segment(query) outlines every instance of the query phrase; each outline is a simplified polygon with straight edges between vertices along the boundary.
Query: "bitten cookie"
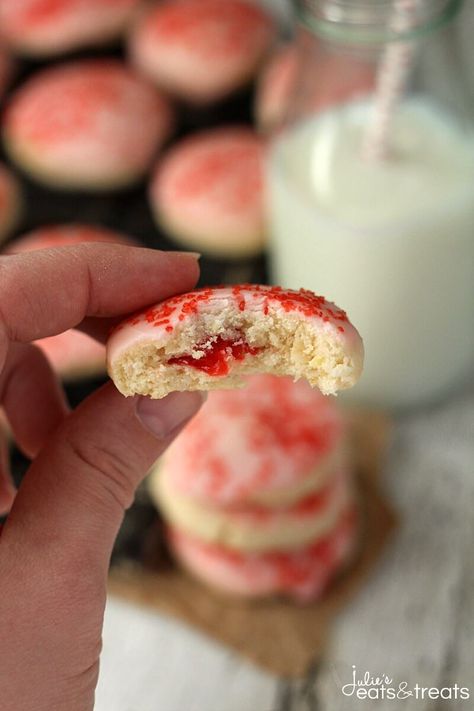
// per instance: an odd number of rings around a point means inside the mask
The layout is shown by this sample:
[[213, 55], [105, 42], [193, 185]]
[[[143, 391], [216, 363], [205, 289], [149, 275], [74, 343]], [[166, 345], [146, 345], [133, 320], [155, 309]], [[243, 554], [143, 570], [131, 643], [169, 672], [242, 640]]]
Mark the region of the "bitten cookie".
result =
[[297, 379], [302, 377], [325, 394], [333, 394], [354, 385], [361, 374], [363, 362], [363, 345], [359, 334], [340, 308], [307, 290], [296, 291], [261, 285], [241, 285], [230, 287], [204, 288], [166, 300], [128, 318], [113, 331], [107, 345], [108, 372], [123, 395], [140, 394], [160, 398], [173, 391], [200, 390], [240, 386], [242, 375], [263, 372], [291, 376]]
[[173, 239], [183, 245], [213, 257], [238, 258], [254, 256], [263, 250], [265, 239], [264, 212], [264, 146], [260, 138], [250, 129], [242, 127], [232, 127], [209, 130], [195, 135], [173, 146], [166, 156], [159, 162], [150, 187], [150, 199], [153, 212], [157, 221]]
[[189, 571], [204, 583], [227, 594], [251, 597], [262, 597], [272, 594], [281, 594], [303, 604], [319, 599], [329, 584], [348, 565], [356, 550], [358, 539], [358, 519], [356, 511], [350, 509], [342, 514], [330, 533], [325, 537], [298, 549], [290, 551], [274, 551], [262, 553], [245, 553], [229, 549], [223, 546], [207, 543], [188, 535], [176, 528], [171, 527], [168, 536], [171, 548], [176, 556]]
[[153, 159], [155, 152], [169, 134], [171, 125], [171, 112], [167, 101], [149, 84], [120, 62], [112, 60], [88, 60], [56, 66], [40, 72], [27, 81], [13, 96], [5, 114], [4, 127], [5, 147], [17, 164], [38, 181], [54, 187], [69, 189], [103, 190], [120, 188], [134, 182], [144, 174]]
[[139, 0], [3, 0], [0, 3], [0, 25], [3, 38], [15, 51], [34, 57], [47, 57], [89, 46], [101, 44], [113, 39], [123, 32], [127, 23], [138, 6]]
[[188, 102], [202, 105], [217, 101], [248, 83], [253, 77], [275, 34], [275, 25], [271, 17], [256, 4], [241, 0], [180, 0], [157, 3], [137, 24], [130, 36], [130, 55], [134, 64], [157, 83], [159, 87]]

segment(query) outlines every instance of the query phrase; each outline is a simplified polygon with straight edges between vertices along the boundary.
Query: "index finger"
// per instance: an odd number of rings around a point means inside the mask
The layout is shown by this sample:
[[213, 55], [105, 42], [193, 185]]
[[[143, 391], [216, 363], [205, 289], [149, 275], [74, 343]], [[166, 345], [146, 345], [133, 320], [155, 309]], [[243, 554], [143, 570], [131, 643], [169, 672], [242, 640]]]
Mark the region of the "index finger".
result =
[[196, 255], [183, 253], [163, 252], [142, 248], [97, 243], [43, 250], [35, 252], [0, 257], [0, 365], [4, 360], [7, 344], [1, 333], [11, 341], [26, 342], [57, 334], [79, 324], [87, 317], [113, 317], [128, 313], [148, 304], [191, 289], [196, 283], [199, 272]]

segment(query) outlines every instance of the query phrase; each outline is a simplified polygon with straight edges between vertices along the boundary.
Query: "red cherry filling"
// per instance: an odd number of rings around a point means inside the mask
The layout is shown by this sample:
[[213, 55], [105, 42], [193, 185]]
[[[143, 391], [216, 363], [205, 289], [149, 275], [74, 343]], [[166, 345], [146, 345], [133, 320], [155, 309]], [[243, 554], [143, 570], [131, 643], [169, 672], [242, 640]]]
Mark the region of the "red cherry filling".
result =
[[213, 342], [207, 345], [198, 346], [198, 350], [205, 350], [205, 355], [198, 358], [188, 355], [174, 357], [168, 360], [168, 363], [172, 365], [183, 365], [195, 368], [204, 372], [212, 376], [224, 376], [228, 374], [230, 369], [230, 364], [232, 360], [243, 361], [247, 355], [256, 355], [261, 349], [250, 345], [241, 339], [234, 341], [224, 339], [219, 336]]

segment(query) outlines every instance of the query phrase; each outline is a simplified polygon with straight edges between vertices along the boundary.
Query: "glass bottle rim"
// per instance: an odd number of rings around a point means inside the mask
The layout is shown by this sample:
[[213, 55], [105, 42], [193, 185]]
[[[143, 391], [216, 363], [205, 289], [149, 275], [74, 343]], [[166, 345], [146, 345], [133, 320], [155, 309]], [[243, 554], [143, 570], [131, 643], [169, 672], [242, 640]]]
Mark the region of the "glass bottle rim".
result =
[[293, 0], [297, 20], [311, 31], [328, 40], [359, 45], [369, 45], [401, 41], [412, 41], [431, 33], [449, 23], [459, 11], [464, 0], [425, 0], [425, 12], [418, 13], [412, 26], [403, 30], [393, 28], [390, 23], [394, 9], [394, 0], [366, 0]]

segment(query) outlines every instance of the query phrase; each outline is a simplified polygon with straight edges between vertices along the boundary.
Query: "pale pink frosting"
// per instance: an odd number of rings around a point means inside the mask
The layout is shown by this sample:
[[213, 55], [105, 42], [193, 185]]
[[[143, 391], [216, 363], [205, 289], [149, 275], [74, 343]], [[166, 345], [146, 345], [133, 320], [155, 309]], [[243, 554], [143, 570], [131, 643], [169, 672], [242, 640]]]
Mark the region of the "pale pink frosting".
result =
[[[228, 505], [246, 501], [250, 497], [297, 485], [314, 473], [341, 444], [344, 432], [343, 418], [332, 398], [325, 396], [302, 380], [295, 383], [291, 379], [267, 375], [257, 375], [246, 378], [246, 387], [241, 390], [211, 391], [203, 408], [171, 446], [163, 458], [162, 471], [166, 470], [173, 488], [185, 495], [203, 502]], [[263, 521], [263, 515], [255, 508], [257, 519]], [[239, 518], [239, 508], [233, 508], [233, 516]]]
[[6, 112], [4, 128], [7, 142], [33, 168], [57, 178], [70, 176], [72, 180], [96, 183], [113, 180], [124, 175], [138, 176], [146, 170], [156, 150], [166, 138], [170, 129], [171, 115], [168, 103], [155, 89], [120, 62], [112, 60], [87, 60], [58, 66], [38, 73], [18, 90]]
[[14, 47], [27, 52], [49, 55], [59, 53], [110, 39], [121, 32], [139, 4], [140, 0], [3, 0], [0, 4], [0, 25], [3, 37]]
[[275, 26], [270, 16], [255, 4], [240, 0], [181, 0], [157, 4], [137, 25], [131, 37], [130, 49], [133, 61], [162, 87], [186, 100], [202, 103], [218, 100], [250, 79], [275, 36]]
[[263, 187], [264, 183], [264, 148], [262, 140], [250, 129], [241, 127], [212, 129], [193, 136], [174, 146], [158, 165], [151, 184], [150, 197], [155, 211], [166, 227], [179, 235], [199, 236], [202, 242], [211, 245], [234, 243], [238, 249], [241, 245], [257, 243], [263, 249], [264, 219]]
[[323, 593], [330, 581], [341, 568], [355, 548], [358, 527], [356, 514], [353, 509], [344, 513], [327, 537], [312, 544], [290, 552], [242, 553], [226, 549], [220, 545], [208, 544], [175, 529], [169, 530], [169, 538], [172, 549], [177, 556], [190, 571], [210, 585], [230, 593], [239, 595], [258, 596], [279, 593], [287, 595], [300, 602], [308, 602], [318, 599]]

